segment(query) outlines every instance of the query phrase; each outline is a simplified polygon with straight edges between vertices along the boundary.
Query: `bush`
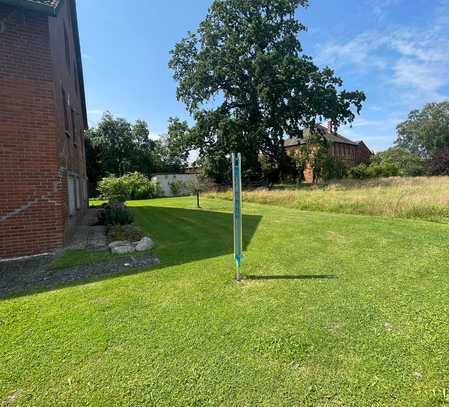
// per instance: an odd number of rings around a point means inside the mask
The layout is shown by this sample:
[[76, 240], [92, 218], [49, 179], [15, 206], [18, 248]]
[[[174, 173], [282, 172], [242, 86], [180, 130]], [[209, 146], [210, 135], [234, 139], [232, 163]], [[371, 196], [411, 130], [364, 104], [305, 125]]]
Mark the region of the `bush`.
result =
[[105, 209], [105, 225], [127, 225], [133, 222], [133, 216], [126, 206], [121, 203], [110, 203]]
[[400, 175], [399, 169], [396, 165], [387, 162], [381, 163], [372, 162], [369, 166], [363, 163], [349, 169], [348, 172], [348, 177], [354, 179], [361, 179], [382, 177], [386, 177], [386, 178]]
[[323, 180], [340, 179], [346, 176], [348, 170], [346, 165], [344, 162], [333, 157], [329, 156], [323, 163], [323, 167], [322, 176]]
[[132, 214], [128, 209], [123, 203], [110, 203], [103, 206], [103, 209], [98, 212], [98, 219], [100, 224], [109, 225], [125, 225], [129, 224], [133, 222], [133, 218]]
[[154, 183], [147, 177], [142, 174], [136, 172], [134, 173], [128, 174], [121, 177], [110, 176], [103, 178], [99, 183], [98, 188], [102, 199], [106, 199], [112, 202], [124, 202], [127, 200], [144, 199], [148, 199], [156, 197], [160, 195], [160, 188], [159, 184]]
[[141, 240], [144, 236], [143, 231], [139, 228], [133, 225], [108, 225], [106, 228], [106, 236], [109, 243], [115, 241], [126, 241], [135, 242]]
[[362, 163], [358, 165], [349, 169], [347, 174], [349, 178], [356, 179], [363, 179], [368, 178], [367, 170], [368, 166], [366, 164]]
[[445, 175], [449, 175], [449, 147], [436, 154], [426, 163], [427, 171], [429, 175], [434, 175], [438, 176]]
[[390, 170], [383, 170], [387, 173], [393, 171], [394, 175], [405, 176], [419, 176], [424, 175], [424, 161], [418, 156], [400, 148], [394, 147], [377, 154], [373, 158], [373, 163], [375, 163], [383, 166], [388, 164], [397, 168], [397, 170], [390, 168]]

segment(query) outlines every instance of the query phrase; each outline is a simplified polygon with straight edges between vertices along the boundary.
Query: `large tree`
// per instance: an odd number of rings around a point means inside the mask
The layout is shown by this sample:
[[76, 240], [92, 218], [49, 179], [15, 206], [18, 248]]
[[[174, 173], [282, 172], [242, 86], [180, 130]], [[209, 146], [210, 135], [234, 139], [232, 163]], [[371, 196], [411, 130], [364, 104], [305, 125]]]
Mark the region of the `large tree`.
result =
[[407, 120], [397, 126], [397, 139], [395, 143], [397, 146], [405, 149], [424, 158], [428, 158], [449, 147], [449, 101], [438, 103], [432, 103], [425, 105], [422, 110], [413, 110], [409, 115]]
[[90, 180], [94, 182], [108, 174], [112, 174], [120, 176], [130, 172], [138, 171], [149, 176], [154, 169], [154, 158], [155, 142], [149, 138], [149, 130], [146, 121], [139, 120], [132, 124], [125, 119], [114, 117], [111, 113], [107, 112], [103, 116], [97, 127], [89, 129], [86, 134], [86, 159], [88, 163], [88, 175]]
[[259, 154], [263, 154], [282, 170], [288, 159], [283, 148], [284, 135], [301, 136], [301, 127], [312, 126], [325, 119], [332, 119], [336, 126], [353, 121], [355, 112], [359, 113], [366, 96], [360, 91], [348, 92], [340, 89], [342, 82], [330, 68], [319, 69], [309, 57], [304, 55], [297, 35], [306, 29], [294, 16], [298, 8], [307, 6], [307, 0], [215, 0], [195, 33], [190, 33], [172, 49], [169, 66], [174, 70], [174, 78], [178, 81], [177, 98], [186, 104], [196, 123], [188, 137], [190, 148], [198, 150], [201, 158], [219, 175], [230, 166], [225, 157], [232, 150], [241, 151], [247, 178], [259, 175]]

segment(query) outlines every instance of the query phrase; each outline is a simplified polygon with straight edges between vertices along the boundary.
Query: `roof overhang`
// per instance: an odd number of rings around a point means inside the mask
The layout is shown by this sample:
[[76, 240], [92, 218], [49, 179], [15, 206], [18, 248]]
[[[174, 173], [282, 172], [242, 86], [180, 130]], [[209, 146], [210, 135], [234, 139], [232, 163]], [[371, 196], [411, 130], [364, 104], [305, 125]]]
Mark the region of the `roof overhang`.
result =
[[12, 6], [30, 10], [50, 16], [56, 16], [59, 8], [63, 0], [57, 0], [53, 1], [49, 4], [40, 1], [28, 0], [0, 0], [0, 3], [6, 4]]

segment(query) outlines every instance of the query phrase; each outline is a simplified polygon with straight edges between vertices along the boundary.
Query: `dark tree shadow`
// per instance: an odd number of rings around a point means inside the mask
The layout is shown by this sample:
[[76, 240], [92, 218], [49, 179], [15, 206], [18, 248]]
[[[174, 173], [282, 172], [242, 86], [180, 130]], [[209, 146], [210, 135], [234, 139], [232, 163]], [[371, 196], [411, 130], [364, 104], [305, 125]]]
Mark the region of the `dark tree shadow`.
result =
[[[231, 213], [177, 208], [148, 206], [133, 208], [136, 222], [157, 244], [155, 252], [159, 256], [161, 264], [156, 266], [158, 270], [167, 267], [232, 254], [233, 250], [233, 217]], [[139, 261], [133, 262], [132, 257], [128, 256], [113, 263], [97, 263], [89, 269], [89, 266], [82, 266], [71, 269], [49, 271], [47, 267], [50, 259], [45, 257], [28, 260], [14, 264], [0, 263], [0, 299], [23, 296], [65, 287], [74, 286], [124, 275], [134, 274], [148, 270], [150, 266], [139, 265]], [[262, 217], [257, 215], [243, 215], [243, 248], [246, 250], [257, 229]]]

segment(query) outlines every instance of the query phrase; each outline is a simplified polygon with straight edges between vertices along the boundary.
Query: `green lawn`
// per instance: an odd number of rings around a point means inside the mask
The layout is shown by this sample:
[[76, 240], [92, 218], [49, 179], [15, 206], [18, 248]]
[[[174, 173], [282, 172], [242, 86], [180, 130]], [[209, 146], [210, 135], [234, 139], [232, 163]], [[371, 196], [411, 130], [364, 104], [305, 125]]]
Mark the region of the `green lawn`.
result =
[[338, 214], [316, 213], [248, 203], [244, 208], [246, 258], [243, 269], [247, 279], [241, 283], [234, 282], [230, 202], [218, 200], [203, 200], [203, 210], [195, 210], [193, 197], [134, 202], [136, 220], [158, 244], [157, 251], [163, 261], [161, 266], [144, 271], [90, 281], [78, 285], [0, 301], [0, 405], [43, 406], [142, 406], [146, 405], [165, 406], [449, 406], [449, 226], [430, 222]]

